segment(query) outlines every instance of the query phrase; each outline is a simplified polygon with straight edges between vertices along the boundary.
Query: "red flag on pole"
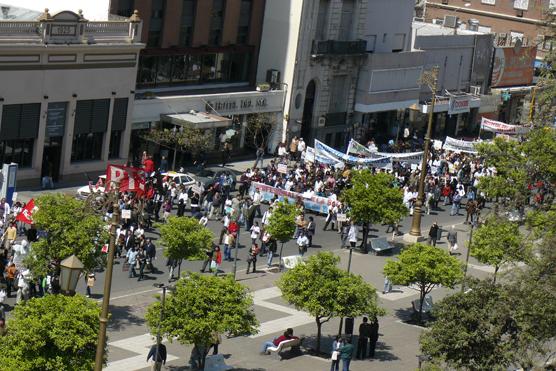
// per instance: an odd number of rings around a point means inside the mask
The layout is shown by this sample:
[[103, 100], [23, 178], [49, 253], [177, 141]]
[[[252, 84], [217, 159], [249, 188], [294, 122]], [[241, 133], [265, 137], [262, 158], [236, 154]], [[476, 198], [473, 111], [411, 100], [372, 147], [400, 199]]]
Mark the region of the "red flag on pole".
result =
[[120, 192], [130, 191], [131, 192], [136, 192], [142, 195], [145, 191], [145, 180], [144, 171], [138, 168], [113, 165], [108, 165], [106, 173], [106, 179], [107, 183], [106, 188], [107, 192], [110, 188], [111, 182], [118, 182], [120, 187]]
[[36, 207], [34, 203], [34, 199], [31, 199], [25, 206], [20, 213], [16, 216], [16, 220], [21, 221], [24, 223], [29, 224], [33, 224], [32, 215], [37, 209], [38, 211], [38, 207]]

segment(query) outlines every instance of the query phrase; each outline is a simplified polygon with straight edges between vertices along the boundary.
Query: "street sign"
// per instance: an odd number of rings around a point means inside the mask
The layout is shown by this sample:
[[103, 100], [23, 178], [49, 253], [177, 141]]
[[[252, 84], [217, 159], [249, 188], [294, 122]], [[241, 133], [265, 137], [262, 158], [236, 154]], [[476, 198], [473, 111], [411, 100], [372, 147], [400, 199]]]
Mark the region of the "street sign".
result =
[[230, 222], [228, 228], [229, 232], [234, 233], [236, 233], [239, 229], [239, 225], [235, 222]]

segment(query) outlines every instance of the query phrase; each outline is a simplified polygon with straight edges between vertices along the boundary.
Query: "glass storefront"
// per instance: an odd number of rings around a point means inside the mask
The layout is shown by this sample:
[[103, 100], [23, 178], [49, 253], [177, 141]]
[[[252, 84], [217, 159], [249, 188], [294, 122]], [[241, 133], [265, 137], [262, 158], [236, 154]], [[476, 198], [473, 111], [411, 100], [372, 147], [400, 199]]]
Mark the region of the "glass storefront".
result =
[[249, 68], [251, 57], [251, 51], [248, 52], [237, 52], [194, 54], [172, 55], [142, 55], [140, 58], [137, 79], [137, 86], [140, 88], [155, 87], [161, 87], [180, 84], [190, 84], [194, 85], [206, 83], [219, 82], [249, 82]]

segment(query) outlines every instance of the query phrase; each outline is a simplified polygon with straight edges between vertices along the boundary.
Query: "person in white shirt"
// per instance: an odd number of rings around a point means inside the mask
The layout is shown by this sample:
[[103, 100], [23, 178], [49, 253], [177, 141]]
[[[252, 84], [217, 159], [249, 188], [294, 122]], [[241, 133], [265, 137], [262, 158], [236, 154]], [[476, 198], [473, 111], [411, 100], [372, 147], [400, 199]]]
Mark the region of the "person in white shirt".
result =
[[309, 240], [306, 235], [305, 231], [302, 230], [299, 235], [299, 236], [296, 241], [298, 246], [300, 256], [304, 256], [305, 251], [306, 252], [308, 244], [309, 244]]
[[199, 224], [206, 227], [206, 226], [208, 222], [208, 218], [206, 213], [205, 212], [199, 221]]
[[268, 225], [270, 222], [270, 217], [272, 214], [272, 207], [271, 207], [263, 214], [262, 221], [261, 221], [263, 225]]
[[350, 228], [348, 232], [348, 239], [350, 243], [351, 248], [353, 248], [355, 247], [358, 240], [358, 226], [354, 223], [352, 222], [350, 226]]
[[258, 222], [255, 222], [253, 226], [250, 229], [251, 234], [250, 236], [252, 240], [252, 244], [255, 244], [257, 239], [260, 237], [261, 231], [260, 227]]
[[306, 145], [303, 139], [304, 138], [300, 138], [298, 143], [297, 148], [298, 153], [301, 153], [305, 151], [306, 147]]
[[260, 206], [262, 199], [262, 195], [259, 189], [257, 188], [254, 193], [252, 198], [253, 200], [253, 204], [255, 207], [256, 216], [260, 218], [262, 215], [261, 211]]

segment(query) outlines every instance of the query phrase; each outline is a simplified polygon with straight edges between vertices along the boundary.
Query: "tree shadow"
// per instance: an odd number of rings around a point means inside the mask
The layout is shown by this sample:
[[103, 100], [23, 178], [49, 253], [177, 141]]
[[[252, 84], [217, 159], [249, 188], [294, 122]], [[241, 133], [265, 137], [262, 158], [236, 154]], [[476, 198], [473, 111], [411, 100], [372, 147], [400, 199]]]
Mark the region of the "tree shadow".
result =
[[111, 317], [107, 328], [111, 331], [121, 331], [125, 329], [130, 326], [143, 326], [145, 323], [145, 319], [137, 315], [138, 313], [136, 306], [111, 306], [110, 309]]
[[406, 322], [415, 319], [416, 315], [412, 307], [408, 307], [410, 308], [399, 308], [395, 310], [395, 316], [402, 321]]
[[379, 341], [376, 345], [375, 354], [374, 358], [368, 360], [377, 360], [382, 362], [395, 361], [401, 359], [391, 352], [392, 348], [392, 346], [391, 346]]

